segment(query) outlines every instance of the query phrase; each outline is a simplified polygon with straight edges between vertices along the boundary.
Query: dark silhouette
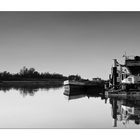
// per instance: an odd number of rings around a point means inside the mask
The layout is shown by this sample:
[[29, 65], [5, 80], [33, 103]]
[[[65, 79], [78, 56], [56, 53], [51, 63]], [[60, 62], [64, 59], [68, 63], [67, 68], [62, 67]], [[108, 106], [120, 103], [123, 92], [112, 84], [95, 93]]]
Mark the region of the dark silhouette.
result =
[[69, 75], [68, 78], [70, 80], [74, 80], [78, 81], [82, 80], [81, 76], [77, 75]]
[[[12, 73], [5, 71], [4, 72], [0, 72], [0, 86], [3, 86], [5, 84], [15, 85], [20, 84], [20, 85], [25, 84], [23, 85], [28, 84], [34, 84], [32, 85], [37, 84], [45, 84], [45, 86], [48, 85], [57, 85], [62, 86], [64, 81], [67, 80], [73, 80], [80, 81], [91, 82], [87, 79], [80, 78], [82, 77], [78, 75], [73, 75], [65, 76], [61, 74], [55, 73], [44, 72], [43, 74], [41, 71], [41, 73], [35, 70], [35, 68], [28, 68], [24, 66], [18, 73]], [[99, 80], [95, 81], [94, 79], [93, 83], [98, 82], [102, 83], [103, 81], [104, 80], [97, 81]]]
[[57, 89], [62, 87], [58, 85], [53, 86], [55, 85], [50, 86], [46, 86], [42, 85], [43, 86], [39, 85], [14, 85], [16, 86], [10, 85], [6, 85], [4, 86], [0, 86], [0, 91], [4, 91], [6, 94], [6, 92], [11, 90], [12, 89], [20, 91], [20, 94], [24, 96], [24, 97], [28, 95], [33, 96], [34, 96], [35, 93], [41, 89], [43, 89], [47, 91], [50, 89]]
[[56, 79], [62, 80], [63, 81], [68, 79], [67, 77], [62, 75], [63, 74], [53, 73], [52, 74], [47, 72], [46, 74], [46, 72], [42, 73], [37, 72], [34, 68], [27, 68], [24, 66], [20, 71], [19, 73], [12, 74], [6, 71], [2, 72], [0, 72], [0, 80], [3, 81], [28, 81], [37, 80], [35, 81], [41, 80]]
[[68, 96], [68, 100], [80, 98], [85, 97], [91, 98], [90, 97], [98, 98], [99, 97], [103, 100], [107, 99], [105, 97], [105, 92], [104, 88], [100, 87], [102, 86], [98, 87], [99, 86], [94, 87], [90, 86], [92, 87], [88, 86], [90, 87], [84, 87], [80, 90], [75, 88], [76, 89], [70, 90], [69, 91], [65, 89], [63, 94], [67, 96]]
[[63, 80], [61, 81], [68, 80], [75, 80], [79, 81], [80, 80], [84, 80], [88, 81], [88, 79], [84, 79], [80, 77], [82, 76], [76, 75], [69, 75], [68, 77], [61, 74], [55, 73], [51, 73], [47, 72], [41, 73], [35, 70], [35, 68], [28, 68], [24, 66], [22, 69], [20, 69], [19, 73], [11, 73], [6, 71], [2, 72], [0, 72], [0, 80], [3, 81], [28, 81], [37, 80], [35, 81], [41, 80], [56, 79]]

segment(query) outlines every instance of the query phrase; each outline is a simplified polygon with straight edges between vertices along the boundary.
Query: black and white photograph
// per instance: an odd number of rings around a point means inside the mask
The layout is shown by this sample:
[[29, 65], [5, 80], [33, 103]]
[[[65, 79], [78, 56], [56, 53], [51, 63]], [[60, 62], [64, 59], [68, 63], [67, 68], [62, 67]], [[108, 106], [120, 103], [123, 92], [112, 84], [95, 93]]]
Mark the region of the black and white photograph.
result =
[[140, 11], [125, 11], [0, 11], [0, 129], [75, 129], [133, 129], [140, 128]]

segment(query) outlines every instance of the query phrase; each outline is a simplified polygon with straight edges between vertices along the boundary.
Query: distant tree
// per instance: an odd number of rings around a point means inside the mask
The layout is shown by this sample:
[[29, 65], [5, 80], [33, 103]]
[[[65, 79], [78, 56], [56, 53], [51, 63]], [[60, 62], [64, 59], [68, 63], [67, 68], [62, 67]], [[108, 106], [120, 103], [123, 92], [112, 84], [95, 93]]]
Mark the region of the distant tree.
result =
[[69, 75], [68, 78], [70, 80], [81, 80], [82, 79], [81, 76], [77, 75]]
[[20, 75], [23, 76], [21, 75], [26, 75], [28, 71], [28, 70], [25, 66], [21, 69], [20, 70]]
[[28, 71], [28, 73], [32, 75], [33, 73], [34, 75], [35, 69], [34, 68], [30, 68]]

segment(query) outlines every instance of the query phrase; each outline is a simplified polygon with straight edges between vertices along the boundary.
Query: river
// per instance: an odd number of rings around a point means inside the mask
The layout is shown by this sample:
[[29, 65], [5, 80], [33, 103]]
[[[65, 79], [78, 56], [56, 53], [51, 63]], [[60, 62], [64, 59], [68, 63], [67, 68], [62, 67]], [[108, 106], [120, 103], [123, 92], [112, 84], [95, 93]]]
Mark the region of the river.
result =
[[64, 87], [58, 88], [52, 88], [28, 89], [24, 88], [20, 89], [13, 88], [7, 89], [0, 89], [0, 128], [140, 128], [139, 121], [140, 123], [140, 101], [128, 101], [120, 99], [116, 99], [104, 98], [102, 96], [82, 95], [73, 96], [67, 97], [69, 96], [64, 95]]

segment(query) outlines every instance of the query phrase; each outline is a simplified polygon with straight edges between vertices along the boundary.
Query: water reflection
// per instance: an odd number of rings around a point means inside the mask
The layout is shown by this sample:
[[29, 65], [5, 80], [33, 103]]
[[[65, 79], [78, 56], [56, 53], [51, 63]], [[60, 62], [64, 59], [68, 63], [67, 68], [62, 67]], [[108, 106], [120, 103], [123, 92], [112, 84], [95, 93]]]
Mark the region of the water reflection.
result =
[[138, 97], [137, 95], [137, 98], [131, 97], [133, 98], [129, 97], [127, 99], [127, 96], [124, 100], [124, 98], [110, 98], [110, 103], [112, 106], [112, 116], [114, 120], [114, 125], [112, 126], [117, 127], [117, 123], [118, 121], [125, 125], [129, 124], [129, 121], [133, 121], [136, 125], [139, 125], [140, 123], [140, 96]]
[[65, 89], [63, 94], [68, 97], [68, 100], [72, 100], [81, 98], [85, 97], [92, 98], [90, 97], [97, 98], [99, 97], [106, 102], [107, 97], [106, 99], [105, 94], [105, 93], [104, 89], [99, 88], [101, 89], [95, 88], [89, 88], [85, 90], [69, 90]]
[[[0, 94], [0, 111], [1, 109], [0, 118], [0, 124], [1, 124], [0, 128], [60, 128], [117, 128], [122, 128], [127, 125], [130, 128], [139, 128], [140, 120], [140, 96], [133, 96], [113, 97], [109, 97], [109, 98], [105, 96], [104, 90], [100, 89], [86, 90], [67, 92], [62, 87], [58, 86], [48, 86], [44, 87], [36, 86], [4, 86], [0, 88], [1, 93], [6, 92], [6, 94]], [[27, 96], [27, 98], [22, 98], [22, 96]], [[113, 119], [113, 125], [111, 124]], [[66, 101], [65, 96], [67, 99]]]
[[0, 91], [2, 91], [6, 93], [7, 92], [13, 89], [19, 91], [20, 94], [24, 97], [28, 95], [33, 96], [34, 96], [36, 92], [37, 92], [41, 89], [43, 89], [47, 91], [48, 91], [48, 90], [53, 88], [54, 89], [58, 89], [62, 87], [63, 86], [56, 86], [58, 85], [54, 86], [42, 86], [32, 85], [28, 85], [20, 86], [22, 85], [18, 86], [14, 85], [16, 86], [5, 85], [7, 86], [0, 86]]
[[81, 93], [83, 94], [70, 95], [66, 95], [68, 100], [73, 100], [82, 98], [86, 97], [90, 98], [94, 97], [92, 98], [100, 98], [101, 100], [105, 100], [105, 104], [107, 101], [107, 97], [106, 99], [104, 95], [99, 93], [97, 94], [91, 93], [93, 94], [89, 93], [91, 94], [85, 94]]
[[[123, 96], [107, 97], [105, 96], [105, 92], [104, 90], [98, 91], [100, 90], [95, 90], [91, 91], [90, 89], [90, 92], [84, 91], [76, 92], [78, 91], [71, 91], [73, 92], [64, 91], [64, 95], [66, 95], [69, 101], [70, 100], [74, 100], [86, 97], [91, 98], [100, 98], [100, 100], [104, 100], [105, 105], [106, 104], [110, 104], [111, 106], [111, 116], [113, 119], [113, 127], [117, 127], [122, 128], [122, 125], [121, 127], [120, 123], [125, 126], [127, 126], [128, 125], [131, 129], [132, 125], [135, 129], [135, 125], [139, 125], [140, 123], [140, 96], [139, 94], [131, 96]], [[107, 102], [108, 100], [109, 102], [109, 103]], [[97, 106], [98, 108], [98, 103]], [[100, 109], [102, 110], [101, 107]], [[119, 125], [118, 123], [119, 121]], [[133, 123], [135, 124], [132, 124]]]

